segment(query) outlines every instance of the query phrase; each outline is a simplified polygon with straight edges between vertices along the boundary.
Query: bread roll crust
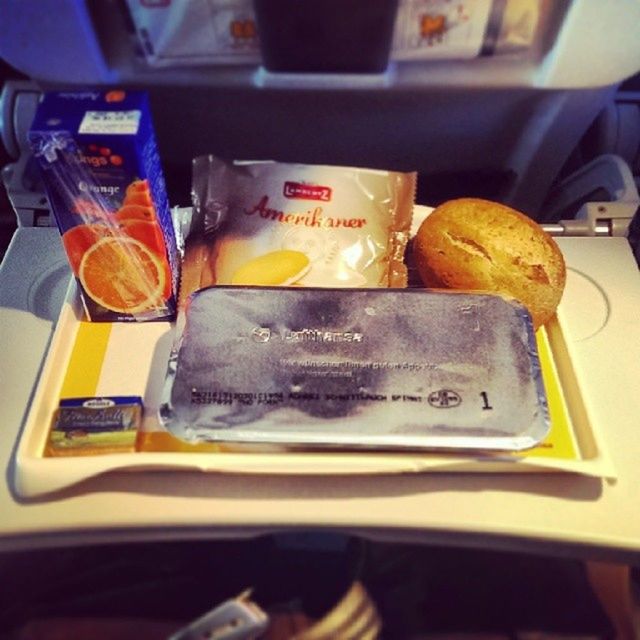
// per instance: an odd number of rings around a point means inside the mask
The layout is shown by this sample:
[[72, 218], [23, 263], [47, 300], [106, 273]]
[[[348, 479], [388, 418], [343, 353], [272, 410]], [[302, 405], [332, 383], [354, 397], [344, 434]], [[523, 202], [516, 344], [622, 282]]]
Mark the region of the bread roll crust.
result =
[[414, 258], [419, 275], [427, 287], [438, 288], [491, 291], [512, 296], [524, 304], [531, 314], [535, 329], [544, 324], [553, 316], [562, 296], [566, 280], [566, 268], [562, 254], [556, 242], [534, 221], [525, 215], [505, 205], [477, 198], [463, 198], [446, 202], [436, 208], [421, 225], [414, 241]]

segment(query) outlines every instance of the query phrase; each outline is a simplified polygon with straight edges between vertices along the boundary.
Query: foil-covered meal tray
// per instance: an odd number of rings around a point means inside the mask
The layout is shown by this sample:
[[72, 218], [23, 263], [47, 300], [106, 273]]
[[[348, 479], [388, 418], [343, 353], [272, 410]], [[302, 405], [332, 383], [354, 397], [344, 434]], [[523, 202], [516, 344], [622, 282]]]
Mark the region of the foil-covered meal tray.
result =
[[170, 357], [159, 416], [166, 429], [187, 442], [270, 443], [296, 446], [383, 449], [521, 450], [537, 445], [547, 434], [550, 426], [545, 393], [530, 316], [522, 305], [497, 295], [405, 289], [327, 289], [215, 286], [194, 293], [186, 306], [183, 326]]

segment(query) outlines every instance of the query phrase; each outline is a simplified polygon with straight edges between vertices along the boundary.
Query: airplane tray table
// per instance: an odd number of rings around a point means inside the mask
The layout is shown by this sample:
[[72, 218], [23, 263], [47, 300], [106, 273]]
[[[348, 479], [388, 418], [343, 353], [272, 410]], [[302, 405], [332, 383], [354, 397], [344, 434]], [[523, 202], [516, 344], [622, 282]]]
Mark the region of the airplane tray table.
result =
[[[620, 380], [633, 380], [638, 372], [638, 359], [631, 356], [640, 335], [640, 326], [632, 313], [640, 298], [636, 267], [625, 239], [559, 239], [569, 266], [568, 287], [557, 317], [540, 339], [541, 355], [549, 348], [579, 450], [578, 459], [549, 461], [531, 456], [531, 469], [564, 470], [578, 473], [494, 473], [529, 467], [511, 460], [493, 460], [484, 468], [475, 458], [398, 454], [342, 454], [240, 453], [165, 451], [157, 443], [144, 452], [84, 458], [42, 458], [52, 408], [64, 392], [63, 385], [85, 384], [97, 371], [89, 369], [86, 380], [64, 374], [71, 358], [103, 362], [95, 341], [94, 330], [104, 333], [102, 346], [114, 366], [104, 374], [98, 366], [99, 391], [139, 393], [153, 403], [159, 382], [149, 371], [161, 370], [161, 379], [172, 337], [169, 323], [121, 327], [79, 323], [73, 286], [64, 303], [37, 388], [30, 398], [26, 380], [21, 380], [14, 401], [30, 402], [31, 410], [21, 426], [15, 422], [20, 410], [10, 401], [3, 406], [5, 439], [7, 485], [2, 492], [3, 511], [9, 515], [0, 532], [0, 539], [10, 546], [53, 544], [101, 539], [164, 537], [238, 535], [284, 527], [327, 526], [380, 533], [391, 530], [393, 537], [427, 532], [434, 538], [449, 530], [468, 540], [490, 533], [500, 538], [531, 539], [640, 549], [640, 522], [629, 498], [638, 473], [631, 457], [633, 398], [621, 390]], [[10, 379], [13, 364], [28, 357], [29, 346], [6, 341], [11, 352], [2, 365], [3, 379]], [[10, 310], [4, 334], [18, 336], [34, 313]], [[48, 335], [33, 344], [44, 356]], [[120, 473], [121, 468], [136, 468], [139, 473]], [[33, 362], [27, 369], [35, 376], [38, 366]], [[139, 388], [129, 389], [132, 373]], [[132, 340], [138, 346], [135, 355], [129, 349]], [[618, 356], [615, 370], [610, 355]], [[486, 473], [456, 473], [481, 470]]]
[[[549, 433], [538, 446], [522, 451], [450, 451], [375, 451], [366, 447], [359, 450], [303, 450], [265, 444], [251, 451], [233, 442], [190, 444], [179, 440], [163, 428], [158, 414], [171, 347], [174, 341], [174, 324], [169, 322], [113, 323], [86, 321], [76, 286], [72, 282], [62, 308], [16, 456], [15, 488], [25, 498], [47, 494], [94, 476], [119, 470], [142, 471], [151, 468], [175, 472], [180, 469], [246, 474], [335, 475], [409, 473], [432, 471], [478, 472], [502, 472], [560, 470], [613, 478], [614, 472], [601, 437], [597, 434], [585, 408], [580, 387], [575, 378], [561, 324], [556, 317], [537, 332], [536, 337], [551, 426]], [[72, 398], [139, 396], [144, 400], [144, 418], [134, 451], [96, 455], [52, 457], [47, 454], [49, 433], [60, 400]], [[433, 209], [417, 205], [414, 210], [411, 236], [415, 236], [418, 226]], [[344, 428], [348, 430], [349, 420], [344, 419]]]

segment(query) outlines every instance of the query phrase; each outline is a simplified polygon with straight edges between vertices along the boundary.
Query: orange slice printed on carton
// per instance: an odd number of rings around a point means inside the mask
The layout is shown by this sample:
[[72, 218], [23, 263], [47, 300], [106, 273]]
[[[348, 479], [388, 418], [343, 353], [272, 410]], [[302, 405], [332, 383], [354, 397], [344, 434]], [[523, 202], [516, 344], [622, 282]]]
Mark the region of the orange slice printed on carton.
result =
[[163, 298], [166, 282], [166, 270], [163, 260], [141, 242], [133, 238], [104, 237], [88, 249], [82, 259], [79, 270], [79, 279], [85, 291], [96, 303], [109, 310], [119, 313], [136, 314], [164, 307]]
[[84, 224], [73, 227], [65, 232], [62, 236], [62, 241], [74, 274], [78, 275], [80, 264], [83, 257], [87, 250], [102, 238], [112, 235], [113, 231], [110, 227], [100, 224]]
[[158, 224], [144, 220], [132, 219], [128, 219], [123, 221], [120, 225], [120, 229], [123, 234], [140, 242], [153, 252], [162, 262], [164, 267], [166, 279], [165, 284], [165, 288], [163, 293], [164, 299], [168, 299], [171, 295], [172, 285], [170, 268], [166, 256], [166, 247], [163, 234]]
[[122, 222], [129, 220], [141, 220], [150, 222], [154, 222], [157, 220], [153, 206], [146, 206], [134, 204], [124, 204], [115, 214], [115, 220]]
[[121, 208], [116, 212], [115, 216], [118, 221], [122, 221], [130, 219], [135, 219], [151, 221], [155, 221], [156, 217], [155, 208], [151, 196], [149, 186], [147, 180], [135, 180], [127, 186]]
[[121, 220], [119, 228], [123, 234], [140, 242], [146, 246], [158, 256], [164, 259], [166, 248], [162, 231], [158, 224], [146, 220], [133, 218]]
[[144, 191], [149, 192], [149, 187], [148, 180], [144, 179], [139, 179], [131, 182], [126, 188], [125, 197], [135, 193]]
[[124, 199], [123, 200], [123, 205], [139, 205], [153, 208], [153, 200], [152, 202], [149, 186], [147, 180], [136, 180], [127, 186]]
[[137, 205], [145, 207], [153, 208], [153, 203], [151, 197], [149, 193], [144, 191], [140, 191], [142, 192], [132, 194], [131, 196], [126, 196], [123, 201], [123, 205]]

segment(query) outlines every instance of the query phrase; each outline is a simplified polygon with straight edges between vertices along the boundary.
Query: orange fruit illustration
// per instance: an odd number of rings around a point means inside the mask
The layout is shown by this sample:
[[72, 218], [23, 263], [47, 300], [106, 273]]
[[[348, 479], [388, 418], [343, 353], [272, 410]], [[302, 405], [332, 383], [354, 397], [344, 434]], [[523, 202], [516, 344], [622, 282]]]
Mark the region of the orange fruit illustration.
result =
[[152, 251], [163, 263], [166, 277], [165, 288], [163, 292], [163, 296], [165, 300], [170, 297], [172, 288], [170, 269], [166, 257], [166, 247], [163, 235], [160, 228], [157, 224], [143, 220], [131, 219], [122, 221], [120, 227], [120, 231], [127, 236], [139, 241]]
[[115, 220], [119, 222], [124, 222], [130, 220], [141, 220], [149, 222], [152, 222], [156, 220], [155, 212], [152, 206], [147, 206], [136, 204], [126, 204], [118, 210], [115, 215]]
[[163, 292], [163, 300], [167, 301], [170, 299], [172, 292], [172, 275], [168, 261], [169, 260], [163, 260], [163, 266], [165, 277], [165, 284]]
[[112, 229], [106, 225], [96, 224], [82, 224], [74, 227], [65, 232], [62, 236], [62, 241], [74, 274], [78, 274], [81, 261], [87, 250], [102, 238], [112, 235]]
[[138, 205], [142, 206], [153, 207], [153, 203], [149, 191], [141, 191], [136, 192], [132, 192], [130, 195], [126, 195], [123, 201], [123, 205]]
[[136, 180], [129, 185], [126, 190], [123, 205], [138, 205], [142, 206], [153, 207], [153, 203], [151, 197], [148, 182], [147, 180]]
[[146, 180], [135, 180], [127, 186], [126, 191], [126, 196], [137, 192], [144, 191], [149, 191], [148, 181]]
[[166, 284], [167, 272], [162, 259], [137, 239], [123, 237], [106, 237], [101, 239], [86, 251], [80, 264], [79, 279], [85, 291], [96, 303], [109, 310], [120, 313], [135, 314], [163, 307], [163, 297]]
[[123, 220], [120, 225], [120, 231], [127, 236], [139, 241], [161, 258], [164, 259], [166, 250], [163, 234], [159, 226], [152, 222], [145, 220], [141, 220], [132, 218]]

